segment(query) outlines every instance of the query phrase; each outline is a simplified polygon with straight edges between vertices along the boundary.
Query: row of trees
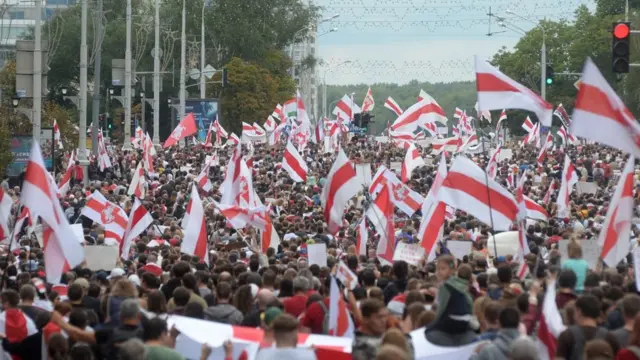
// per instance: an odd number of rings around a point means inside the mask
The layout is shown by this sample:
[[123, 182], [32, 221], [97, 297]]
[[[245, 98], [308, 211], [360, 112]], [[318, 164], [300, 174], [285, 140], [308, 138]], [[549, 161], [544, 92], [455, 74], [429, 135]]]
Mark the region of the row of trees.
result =
[[[222, 124], [232, 130], [240, 130], [242, 121], [263, 121], [272, 112], [274, 104], [285, 101], [295, 93], [295, 84], [287, 73], [292, 63], [282, 50], [295, 41], [294, 34], [305, 36], [299, 31], [316, 22], [319, 13], [318, 8], [306, 5], [303, 0], [243, 0], [240, 5], [236, 0], [187, 0], [186, 4], [187, 22], [187, 71], [193, 68], [199, 69], [201, 20], [205, 20], [206, 34], [205, 38], [207, 63], [218, 69], [226, 67], [229, 73], [229, 85], [223, 89], [217, 83], [207, 86], [207, 96], [220, 99]], [[63, 132], [72, 131], [78, 119], [73, 104], [64, 101], [61, 95], [61, 88], [71, 89], [70, 94], [79, 87], [81, 19], [81, 7], [77, 5], [57, 12], [43, 27], [42, 36], [50, 45], [48, 67], [48, 93], [44, 107], [56, 105], [67, 115], [56, 118]], [[94, 17], [90, 16], [88, 27], [89, 65], [88, 71], [90, 86], [100, 86], [103, 95], [111, 85], [111, 60], [124, 58], [126, 35], [126, 0], [104, 1], [103, 33], [98, 33]], [[160, 134], [163, 139], [170, 131], [170, 111], [166, 100], [176, 96], [179, 76], [181, 19], [183, 0], [163, 0], [161, 7], [161, 40], [162, 58], [163, 84], [160, 96]], [[154, 46], [154, 1], [133, 0], [133, 30], [132, 51], [137, 71], [151, 71], [153, 66], [152, 50]], [[0, 105], [0, 112], [5, 112], [10, 123], [21, 124], [24, 119], [13, 114], [9, 95], [15, 94], [15, 66], [9, 65], [0, 72], [1, 85], [5, 99]], [[95, 52], [99, 46], [102, 51], [100, 84], [93, 84]], [[152, 96], [151, 76], [147, 76], [144, 84], [138, 83], [138, 88], [145, 87], [148, 99]], [[108, 107], [112, 114], [121, 112], [120, 104], [114, 102]], [[2, 153], [7, 150], [0, 147], [0, 169], [5, 168]], [[152, 119], [152, 108], [138, 108], [147, 112], [146, 119]], [[68, 135], [69, 147], [75, 147], [74, 136]], [[43, 125], [53, 120], [47, 115], [43, 115]], [[0, 145], [8, 142], [0, 131]], [[92, 101], [89, 96], [88, 113], [90, 117]], [[33, 39], [33, 30], [25, 38]], [[197, 92], [198, 86], [193, 86], [188, 89]], [[212, 81], [220, 80], [218, 72]], [[204, 8], [205, 2], [212, 4]]]

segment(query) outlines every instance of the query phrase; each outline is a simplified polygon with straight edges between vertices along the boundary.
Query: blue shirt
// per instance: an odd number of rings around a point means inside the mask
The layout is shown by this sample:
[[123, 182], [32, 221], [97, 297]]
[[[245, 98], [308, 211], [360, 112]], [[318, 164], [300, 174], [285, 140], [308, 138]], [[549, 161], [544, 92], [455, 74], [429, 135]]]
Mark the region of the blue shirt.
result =
[[588, 270], [588, 264], [586, 260], [582, 259], [567, 259], [562, 262], [562, 269], [569, 269], [573, 271], [576, 275], [577, 279], [575, 290], [578, 292], [582, 292], [584, 289], [584, 283]]

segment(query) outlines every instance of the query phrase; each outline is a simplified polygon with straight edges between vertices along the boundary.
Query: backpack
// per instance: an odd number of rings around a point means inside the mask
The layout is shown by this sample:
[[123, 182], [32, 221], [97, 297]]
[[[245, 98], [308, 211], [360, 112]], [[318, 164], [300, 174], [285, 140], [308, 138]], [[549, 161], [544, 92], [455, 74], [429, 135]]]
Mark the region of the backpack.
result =
[[326, 305], [325, 305], [323, 300], [321, 300], [317, 302], [323, 310], [324, 314], [323, 323], [322, 321], [323, 334], [327, 335], [329, 330], [329, 310]]
[[[584, 347], [586, 342], [582, 328], [578, 326], [572, 326], [568, 328], [571, 332], [574, 340], [574, 344], [572, 348], [570, 360], [583, 360], [584, 351]], [[597, 327], [595, 335], [589, 340], [598, 339], [604, 339], [608, 334], [608, 330], [604, 328]]]

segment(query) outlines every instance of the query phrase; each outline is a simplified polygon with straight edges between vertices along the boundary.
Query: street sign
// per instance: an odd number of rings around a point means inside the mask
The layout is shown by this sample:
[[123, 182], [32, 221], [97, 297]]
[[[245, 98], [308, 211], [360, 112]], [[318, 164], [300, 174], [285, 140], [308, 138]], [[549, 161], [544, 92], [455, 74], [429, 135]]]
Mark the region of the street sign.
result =
[[367, 130], [366, 128], [357, 127], [357, 126], [352, 123], [350, 123], [349, 126], [349, 131], [350, 133], [359, 134], [366, 134]]

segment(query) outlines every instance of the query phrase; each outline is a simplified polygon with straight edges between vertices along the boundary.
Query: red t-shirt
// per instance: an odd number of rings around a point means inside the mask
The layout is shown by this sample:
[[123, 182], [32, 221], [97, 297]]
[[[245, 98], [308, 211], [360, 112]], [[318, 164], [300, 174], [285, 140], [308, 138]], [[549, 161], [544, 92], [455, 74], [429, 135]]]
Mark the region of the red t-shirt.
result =
[[285, 312], [297, 318], [305, 311], [307, 299], [307, 295], [295, 295], [290, 297], [283, 301], [284, 307]]
[[76, 181], [77, 180], [83, 180], [83, 176], [84, 176], [82, 167], [80, 165], [76, 165], [74, 168], [74, 173]]
[[[305, 314], [301, 320], [301, 325], [310, 329], [312, 334], [323, 334], [323, 323], [325, 315], [325, 312], [318, 302], [314, 302], [314, 303], [310, 305]], [[323, 300], [323, 301], [328, 311], [329, 305], [329, 299], [328, 297]]]

